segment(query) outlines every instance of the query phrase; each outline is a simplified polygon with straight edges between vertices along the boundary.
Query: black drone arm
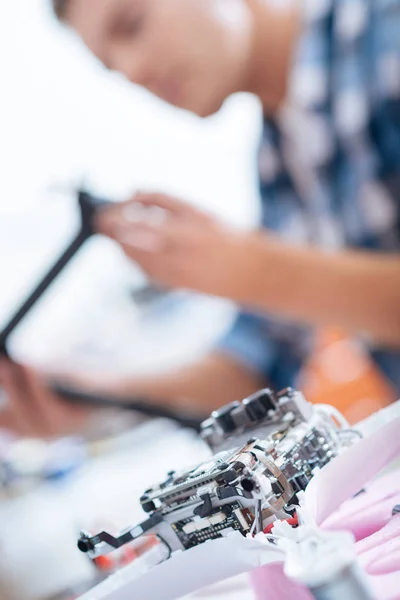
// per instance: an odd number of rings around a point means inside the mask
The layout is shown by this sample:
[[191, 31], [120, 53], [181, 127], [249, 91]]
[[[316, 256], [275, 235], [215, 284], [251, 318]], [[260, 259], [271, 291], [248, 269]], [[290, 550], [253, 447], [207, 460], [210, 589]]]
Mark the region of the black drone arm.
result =
[[107, 545], [109, 551], [117, 549], [128, 543], [137, 539], [146, 534], [155, 533], [157, 526], [163, 522], [163, 518], [161, 514], [155, 514], [137, 526], [124, 532], [116, 538], [107, 532], [103, 531], [101, 533], [91, 536], [85, 532], [81, 533], [78, 543], [79, 550], [84, 553], [98, 554], [99, 546]]
[[109, 204], [109, 202], [95, 197], [84, 191], [78, 191], [78, 200], [81, 216], [81, 224], [80, 229], [77, 235], [63, 253], [45, 275], [28, 297], [16, 311], [6, 325], [0, 332], [0, 355], [8, 356], [7, 343], [9, 337], [24, 318], [45, 293], [54, 281], [80, 249], [85, 242], [95, 233], [94, 226], [94, 218], [100, 209]]

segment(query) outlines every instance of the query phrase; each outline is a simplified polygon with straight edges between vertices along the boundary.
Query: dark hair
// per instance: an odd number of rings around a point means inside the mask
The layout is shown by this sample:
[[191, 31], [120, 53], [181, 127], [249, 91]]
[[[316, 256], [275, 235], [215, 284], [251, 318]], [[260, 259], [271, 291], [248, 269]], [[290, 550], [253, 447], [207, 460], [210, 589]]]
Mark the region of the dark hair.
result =
[[66, 7], [67, 9], [68, 0], [51, 0], [53, 9], [57, 17], [61, 20], [65, 19]]

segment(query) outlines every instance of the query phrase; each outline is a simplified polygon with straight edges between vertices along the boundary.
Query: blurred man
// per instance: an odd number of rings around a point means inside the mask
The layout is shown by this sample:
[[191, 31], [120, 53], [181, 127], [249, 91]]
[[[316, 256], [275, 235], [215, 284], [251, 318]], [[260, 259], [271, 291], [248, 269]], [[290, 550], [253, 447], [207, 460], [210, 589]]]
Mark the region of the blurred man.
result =
[[[87, 46], [106, 66], [176, 106], [205, 117], [217, 111], [229, 95], [242, 90], [257, 95], [263, 106], [265, 121], [259, 156], [260, 187], [263, 206], [262, 230], [243, 233], [224, 226], [180, 200], [157, 194], [138, 194], [128, 205], [163, 208], [165, 218], [157, 224], [145, 221], [132, 223], [127, 215], [127, 205], [109, 210], [98, 223], [99, 231], [116, 239], [127, 253], [154, 280], [171, 288], [183, 288], [231, 299], [244, 308], [232, 330], [215, 350], [195, 364], [165, 376], [106, 384], [121, 396], [140, 394], [176, 407], [201, 407], [206, 411], [224, 402], [247, 395], [265, 383], [278, 387], [292, 383], [311, 348], [313, 327], [331, 325], [361, 335], [378, 367], [400, 390], [400, 214], [400, 5], [398, 0], [308, 0], [304, 2], [264, 0], [52, 0], [57, 16], [80, 35]], [[49, 420], [53, 409], [52, 429], [60, 430], [71, 413], [32, 376], [30, 388], [37, 421]], [[37, 429], [18, 398], [17, 382], [19, 367], [2, 364], [0, 375], [9, 395], [7, 425], [20, 429], [21, 422]]]

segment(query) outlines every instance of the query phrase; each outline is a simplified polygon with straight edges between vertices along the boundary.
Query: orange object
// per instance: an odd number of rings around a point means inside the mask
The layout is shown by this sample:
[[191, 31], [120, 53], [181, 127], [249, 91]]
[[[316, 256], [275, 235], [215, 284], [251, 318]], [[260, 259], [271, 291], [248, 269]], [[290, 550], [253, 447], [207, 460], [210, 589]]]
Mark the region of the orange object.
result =
[[[298, 519], [297, 512], [294, 516], [289, 518], [285, 520], [287, 523], [293, 527], [297, 527], [298, 525]], [[270, 523], [263, 531], [266, 534], [271, 533], [272, 530], [276, 522]], [[282, 520], [279, 521], [283, 522]]]
[[394, 390], [384, 376], [376, 367], [361, 343], [349, 338], [339, 331], [330, 329], [317, 333], [315, 349], [306, 365], [303, 369], [299, 379], [299, 387], [310, 402], [332, 404], [353, 424], [395, 401], [396, 397]]
[[104, 571], [108, 572], [113, 570], [115, 565], [114, 566], [114, 561], [110, 556], [106, 555], [104, 556], [100, 556], [94, 559], [94, 562], [96, 566], [100, 571]]
[[145, 536], [107, 555], [96, 557], [93, 561], [97, 568], [101, 571], [110, 573], [120, 568], [130, 564], [139, 557], [148, 552], [151, 548], [160, 543], [156, 535], [148, 535], [150, 536]]
[[120, 567], [125, 566], [131, 563], [138, 558], [138, 554], [137, 553], [133, 547], [128, 545], [121, 553], [121, 556], [119, 557], [118, 566]]

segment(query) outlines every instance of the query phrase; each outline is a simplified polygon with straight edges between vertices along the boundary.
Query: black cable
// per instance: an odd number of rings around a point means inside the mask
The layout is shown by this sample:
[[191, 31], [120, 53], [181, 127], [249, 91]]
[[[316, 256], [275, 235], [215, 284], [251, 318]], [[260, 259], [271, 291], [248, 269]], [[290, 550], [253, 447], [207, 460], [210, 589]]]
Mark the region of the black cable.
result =
[[185, 414], [165, 407], [161, 404], [157, 404], [151, 403], [144, 398], [129, 398], [125, 399], [108, 395], [91, 393], [54, 382], [51, 386], [51, 390], [69, 403], [113, 409], [118, 409], [137, 412], [148, 417], [157, 418], [166, 418], [174, 421], [186, 428], [194, 429], [198, 433], [200, 430], [200, 425], [206, 417]]
[[109, 203], [108, 202], [90, 195], [82, 190], [78, 192], [78, 201], [81, 217], [81, 224], [79, 232], [66, 249], [37, 285], [28, 297], [17, 310], [5, 326], [0, 332], [0, 354], [8, 358], [7, 343], [9, 336], [48, 289], [54, 281], [77, 253], [86, 241], [95, 233], [94, 226], [94, 219], [98, 211]]

